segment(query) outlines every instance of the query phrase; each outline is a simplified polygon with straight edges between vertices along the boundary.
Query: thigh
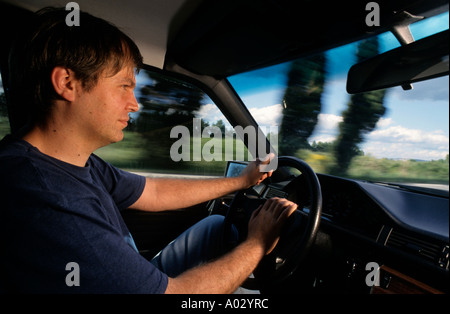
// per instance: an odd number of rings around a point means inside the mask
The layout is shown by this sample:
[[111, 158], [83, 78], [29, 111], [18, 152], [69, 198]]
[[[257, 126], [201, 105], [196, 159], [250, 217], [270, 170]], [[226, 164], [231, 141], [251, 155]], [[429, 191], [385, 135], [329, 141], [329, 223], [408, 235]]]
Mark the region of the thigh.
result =
[[[184, 232], [167, 246], [151, 260], [154, 265], [169, 276], [174, 277], [191, 268], [218, 257], [222, 255], [232, 247], [237, 244], [238, 238], [238, 234], [235, 227], [231, 225], [231, 232], [225, 232], [224, 216], [216, 215], [212, 215], [199, 222]], [[223, 238], [226, 235], [228, 239]]]

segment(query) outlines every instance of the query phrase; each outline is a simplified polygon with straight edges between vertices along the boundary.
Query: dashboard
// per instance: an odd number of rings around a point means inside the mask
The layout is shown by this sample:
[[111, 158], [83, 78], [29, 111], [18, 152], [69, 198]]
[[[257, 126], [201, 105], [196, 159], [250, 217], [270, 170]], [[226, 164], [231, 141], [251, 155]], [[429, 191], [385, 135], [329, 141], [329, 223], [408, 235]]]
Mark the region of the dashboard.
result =
[[[414, 190], [404, 186], [347, 179], [323, 174], [317, 174], [321, 186], [323, 203], [320, 231], [333, 245], [333, 250], [342, 250], [339, 263], [353, 265], [357, 259], [361, 267], [373, 260], [381, 265], [393, 266], [402, 272], [425, 281], [443, 291], [448, 292], [449, 263], [449, 201], [448, 194], [431, 193], [423, 190]], [[270, 179], [251, 189], [249, 193], [260, 198], [283, 197], [295, 202], [299, 205], [299, 209], [306, 215], [309, 210], [308, 187], [301, 174], [293, 174], [288, 171], [277, 171]]]

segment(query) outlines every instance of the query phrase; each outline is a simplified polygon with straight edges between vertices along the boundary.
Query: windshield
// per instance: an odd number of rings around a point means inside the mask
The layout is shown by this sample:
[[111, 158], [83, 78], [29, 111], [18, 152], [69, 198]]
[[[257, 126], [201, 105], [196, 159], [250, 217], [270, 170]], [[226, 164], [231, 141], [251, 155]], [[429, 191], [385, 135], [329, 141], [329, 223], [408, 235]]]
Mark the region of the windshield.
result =
[[[376, 37], [340, 47], [315, 55], [270, 67], [233, 76], [229, 80], [262, 128], [278, 135], [278, 154], [296, 156], [309, 163], [316, 172], [367, 180], [420, 185], [448, 190], [449, 171], [449, 76], [413, 84], [413, 90], [405, 91], [400, 87], [365, 93], [350, 95], [346, 92], [346, 78], [348, 70], [353, 64], [366, 58], [401, 46], [391, 33], [385, 33]], [[411, 25], [411, 31], [416, 40], [447, 29], [449, 12]]]

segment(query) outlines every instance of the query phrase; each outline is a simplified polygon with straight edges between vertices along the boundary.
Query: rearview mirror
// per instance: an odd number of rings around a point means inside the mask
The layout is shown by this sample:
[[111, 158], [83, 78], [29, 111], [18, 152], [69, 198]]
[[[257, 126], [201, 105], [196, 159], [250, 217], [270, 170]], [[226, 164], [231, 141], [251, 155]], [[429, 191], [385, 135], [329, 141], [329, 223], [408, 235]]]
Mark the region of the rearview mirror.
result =
[[352, 66], [349, 71], [347, 81], [347, 92], [353, 94], [402, 85], [407, 85], [412, 83], [442, 76], [449, 74], [449, 30], [447, 30], [381, 54]]

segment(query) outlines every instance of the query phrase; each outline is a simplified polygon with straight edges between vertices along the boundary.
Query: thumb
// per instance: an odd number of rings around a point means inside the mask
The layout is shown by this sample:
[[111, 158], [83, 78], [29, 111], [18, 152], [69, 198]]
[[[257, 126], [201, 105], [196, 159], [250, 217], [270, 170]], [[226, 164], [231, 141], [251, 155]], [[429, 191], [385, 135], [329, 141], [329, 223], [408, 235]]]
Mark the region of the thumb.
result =
[[257, 165], [259, 166], [260, 170], [260, 172], [268, 172], [272, 170], [267, 167], [270, 163], [275, 157], [275, 154], [273, 153], [269, 153], [269, 154], [262, 158], [258, 158], [257, 161]]
[[262, 164], [266, 164], [270, 163], [270, 162], [275, 156], [275, 154], [273, 153], [269, 153], [269, 154], [262, 158], [258, 158], [258, 161]]

